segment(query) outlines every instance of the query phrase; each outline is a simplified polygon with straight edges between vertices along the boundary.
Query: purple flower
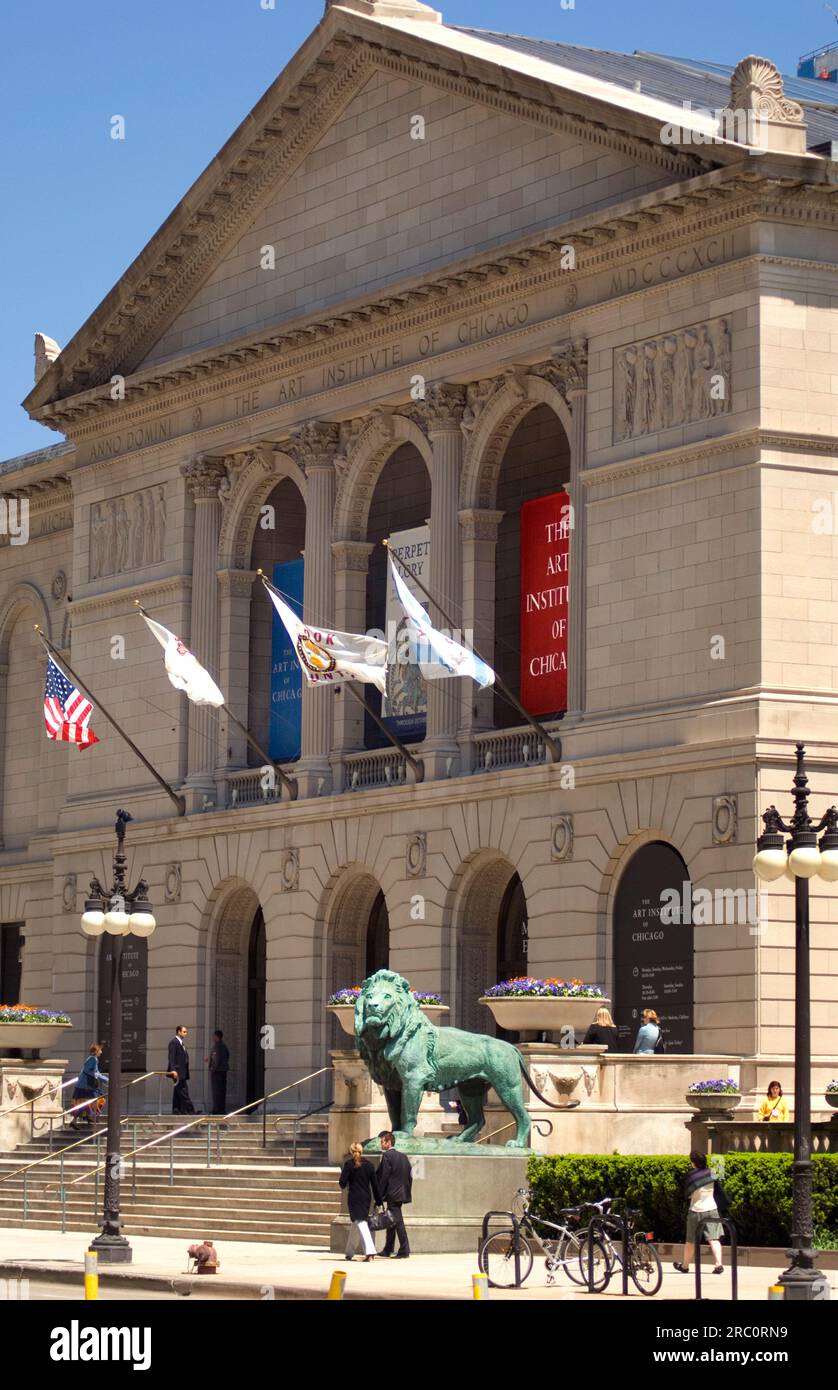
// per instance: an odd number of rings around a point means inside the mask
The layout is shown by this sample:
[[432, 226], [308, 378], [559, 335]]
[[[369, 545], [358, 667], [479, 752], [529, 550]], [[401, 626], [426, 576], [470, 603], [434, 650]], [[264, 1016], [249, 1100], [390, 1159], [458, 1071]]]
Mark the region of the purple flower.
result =
[[709, 1080], [693, 1082], [687, 1087], [688, 1094], [705, 1095], [720, 1094], [731, 1095], [740, 1093], [740, 1085], [731, 1078], [721, 1078]]
[[603, 990], [597, 986], [585, 984], [580, 980], [564, 981], [553, 978], [543, 979], [526, 976], [512, 978], [494, 985], [486, 989], [485, 998], [529, 997], [583, 998], [595, 1000], [605, 997]]

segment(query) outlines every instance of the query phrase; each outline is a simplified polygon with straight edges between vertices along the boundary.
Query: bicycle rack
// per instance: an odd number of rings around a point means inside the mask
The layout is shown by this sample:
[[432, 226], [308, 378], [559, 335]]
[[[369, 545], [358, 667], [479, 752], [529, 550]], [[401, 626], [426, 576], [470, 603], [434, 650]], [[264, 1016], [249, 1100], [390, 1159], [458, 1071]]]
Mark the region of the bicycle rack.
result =
[[[625, 1215], [615, 1214], [608, 1217], [611, 1222], [619, 1221], [622, 1234], [622, 1295], [627, 1296], [629, 1292], [628, 1284], [629, 1274], [629, 1228]], [[594, 1242], [600, 1232], [605, 1233], [605, 1221], [599, 1217], [595, 1217], [588, 1225], [588, 1293], [598, 1292], [594, 1287]], [[607, 1288], [610, 1281], [610, 1275], [604, 1287]]]
[[694, 1249], [695, 1265], [696, 1301], [701, 1300], [701, 1241], [706, 1223], [711, 1220], [719, 1221], [729, 1234], [731, 1257], [731, 1301], [738, 1301], [738, 1242], [735, 1224], [728, 1217], [716, 1216], [701, 1217], [697, 1225]]
[[520, 1223], [515, 1214], [510, 1211], [493, 1210], [488, 1212], [484, 1215], [482, 1225], [481, 1244], [488, 1238], [490, 1220], [494, 1217], [504, 1217], [511, 1223], [513, 1238], [513, 1245], [515, 1276], [514, 1288], [520, 1288], [522, 1284], [520, 1266], [520, 1252], [521, 1246]]

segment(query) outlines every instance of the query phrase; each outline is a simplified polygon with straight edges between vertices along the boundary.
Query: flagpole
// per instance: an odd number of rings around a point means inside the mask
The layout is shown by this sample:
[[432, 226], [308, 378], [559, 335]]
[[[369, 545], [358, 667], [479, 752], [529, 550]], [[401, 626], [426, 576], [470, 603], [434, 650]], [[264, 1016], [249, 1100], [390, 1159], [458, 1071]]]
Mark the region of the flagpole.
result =
[[[422, 762], [416, 759], [390, 729], [386, 726], [382, 720], [348, 680], [346, 684], [348, 690], [363, 707], [390, 742], [400, 753], [408, 764], [412, 767], [417, 782], [422, 782], [424, 778], [424, 768]], [[273, 590], [282, 599], [282, 594], [266, 577], [260, 568], [257, 572], [266, 588]]]
[[[259, 755], [264, 764], [273, 768], [286, 788], [292, 801], [297, 799], [298, 789], [296, 780], [289, 778], [284, 772], [254, 739], [245, 725], [234, 715], [225, 701], [223, 707], [228, 718], [244, 735], [249, 743]], [[135, 600], [135, 606], [139, 614], [151, 618], [151, 614], [140, 604], [139, 600]]]
[[[554, 738], [539, 721], [529, 714], [495, 671], [495, 685], [503, 697], [519, 712], [534, 731], [542, 738], [552, 754], [555, 762], [560, 762], [562, 755], [561, 741]], [[393, 555], [401, 567], [417, 585], [433, 605], [437, 608], [452, 631], [456, 629], [456, 624], [436, 598], [431, 594], [416, 574], [389, 545], [387, 538], [381, 542], [391, 556]], [[485, 665], [489, 665], [480, 655], [476, 648], [472, 643], [472, 651]]]
[[73, 679], [78, 687], [86, 694], [93, 704], [109, 721], [140, 761], [170, 798], [177, 808], [179, 817], [185, 815], [185, 799], [177, 794], [147, 759], [106, 708], [98, 697], [93, 695], [92, 691], [85, 686], [64, 657], [45, 636], [38, 623], [35, 629], [49, 653], [53, 654], [60, 665]]

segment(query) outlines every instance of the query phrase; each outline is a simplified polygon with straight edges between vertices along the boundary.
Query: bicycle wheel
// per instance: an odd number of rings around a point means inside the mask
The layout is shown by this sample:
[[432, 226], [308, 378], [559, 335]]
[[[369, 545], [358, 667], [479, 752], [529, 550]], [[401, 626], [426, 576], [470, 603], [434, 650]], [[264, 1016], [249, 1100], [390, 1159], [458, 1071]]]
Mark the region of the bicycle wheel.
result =
[[[609, 1283], [614, 1266], [614, 1259], [610, 1252], [597, 1237], [593, 1242], [593, 1290], [599, 1292], [603, 1291]], [[578, 1265], [581, 1276], [576, 1281], [590, 1288], [589, 1279], [591, 1236], [586, 1236], [581, 1240], [578, 1261]]]
[[[507, 1230], [489, 1235], [480, 1245], [478, 1260], [481, 1272], [487, 1274], [490, 1287], [505, 1288], [515, 1287], [516, 1270], [514, 1237], [512, 1232]], [[523, 1284], [533, 1268], [533, 1255], [530, 1243], [521, 1237], [519, 1247], [520, 1269], [520, 1283]]]
[[572, 1233], [567, 1233], [559, 1243], [556, 1268], [563, 1268], [573, 1282], [583, 1285], [587, 1285], [587, 1272], [583, 1278], [580, 1268], [580, 1261], [585, 1243], [585, 1237]]
[[662, 1284], [662, 1271], [661, 1262], [655, 1246], [647, 1241], [643, 1240], [634, 1242], [632, 1247], [630, 1269], [631, 1276], [638, 1290], [647, 1297], [657, 1293]]

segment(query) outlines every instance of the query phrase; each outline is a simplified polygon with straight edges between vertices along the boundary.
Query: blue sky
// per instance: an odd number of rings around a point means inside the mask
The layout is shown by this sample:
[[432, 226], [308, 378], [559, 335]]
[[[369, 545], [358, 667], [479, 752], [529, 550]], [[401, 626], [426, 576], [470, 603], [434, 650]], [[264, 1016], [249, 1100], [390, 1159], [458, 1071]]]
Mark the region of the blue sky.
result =
[[[0, 232], [3, 313], [0, 344], [0, 459], [58, 442], [59, 436], [30, 421], [19, 404], [32, 385], [33, 333], [43, 331], [65, 346], [317, 23], [324, 0], [275, 0], [275, 10], [262, 10], [259, 0], [86, 0], [79, 6], [53, 0], [7, 0], [0, 33], [0, 115], [4, 135], [5, 193]], [[563, 9], [559, 0], [434, 0], [448, 22], [630, 52], [636, 48], [734, 63], [750, 52], [766, 56], [786, 72], [794, 72], [799, 55], [838, 37], [838, 25], [819, 0], [703, 0], [699, 6], [676, 0], [576, 0], [574, 9]], [[110, 139], [111, 117], [125, 117], [126, 140]]]

